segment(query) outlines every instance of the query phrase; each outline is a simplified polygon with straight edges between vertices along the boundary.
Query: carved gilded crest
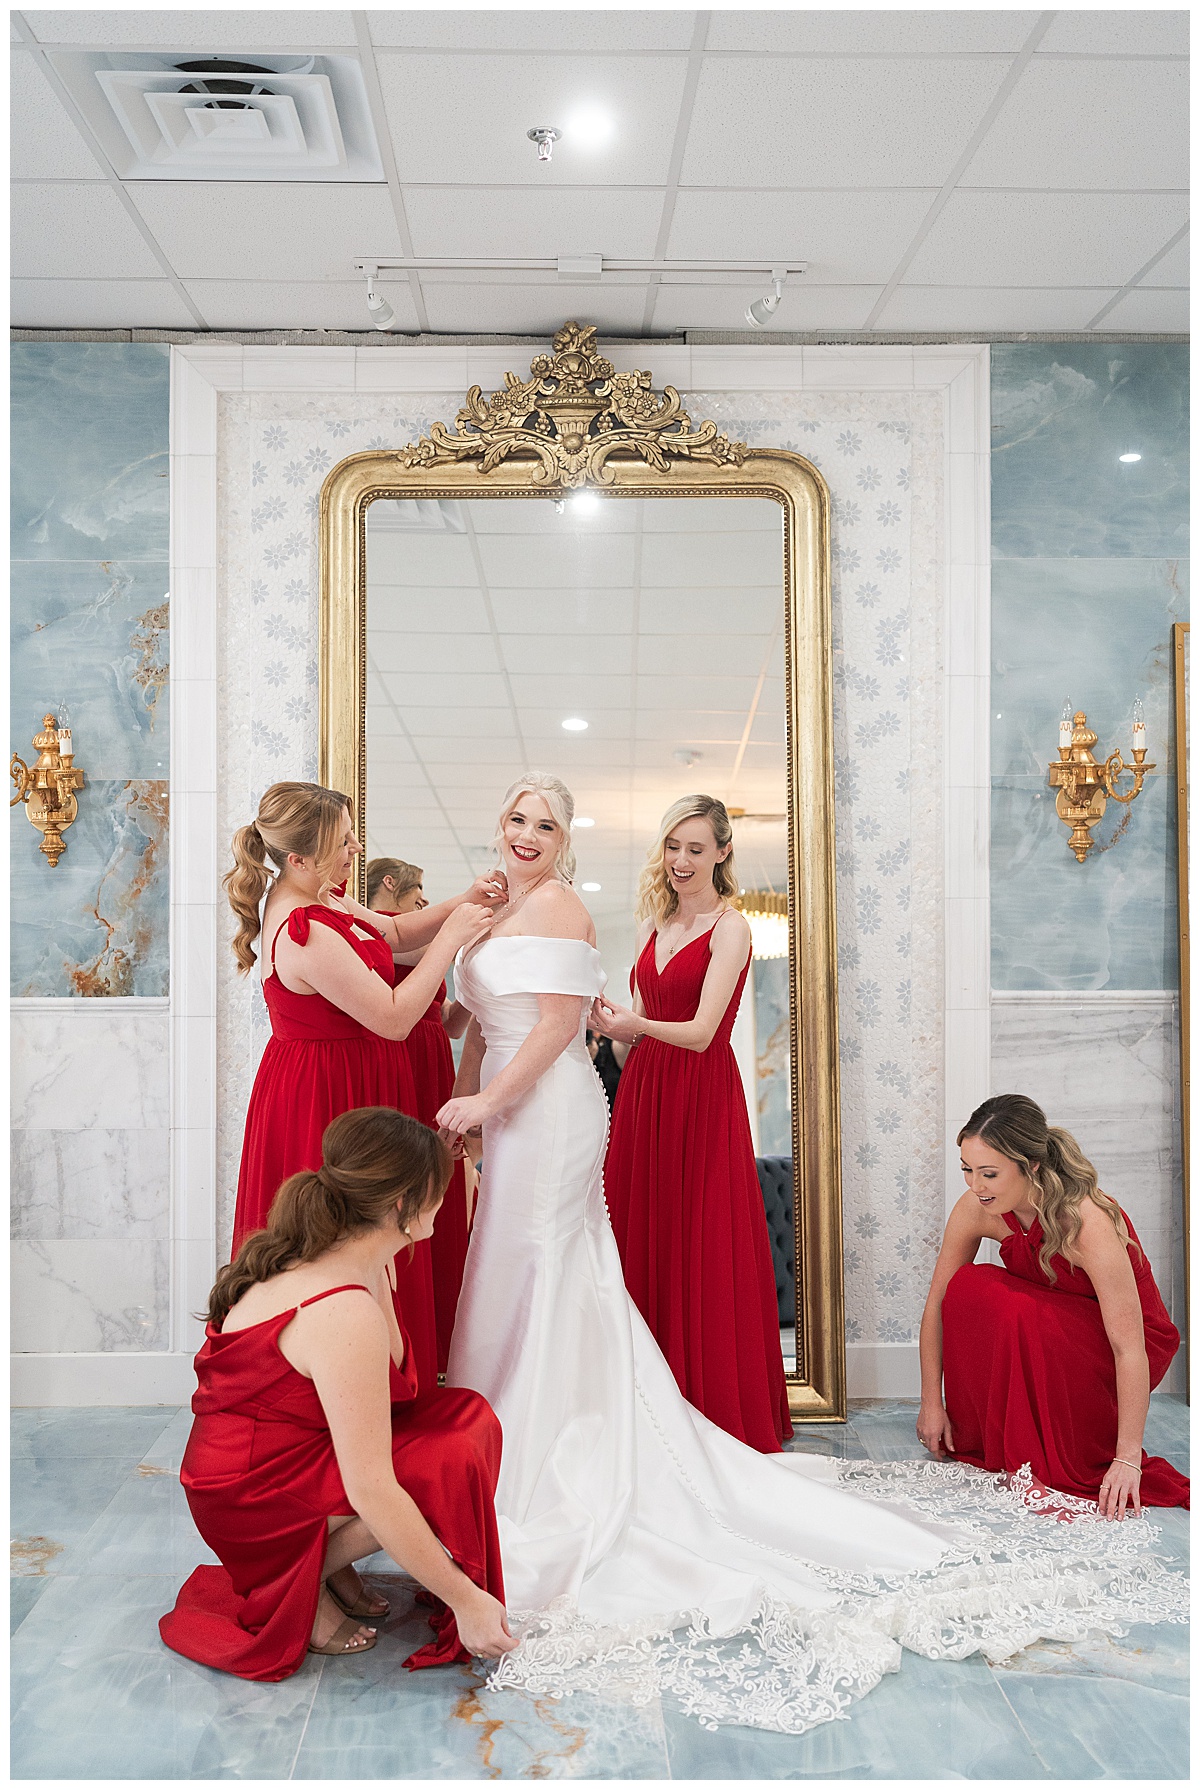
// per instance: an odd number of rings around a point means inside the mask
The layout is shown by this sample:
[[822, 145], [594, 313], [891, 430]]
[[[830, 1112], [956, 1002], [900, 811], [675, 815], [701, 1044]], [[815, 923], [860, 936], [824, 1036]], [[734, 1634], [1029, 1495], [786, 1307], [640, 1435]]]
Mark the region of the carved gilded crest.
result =
[[536, 482], [566, 488], [614, 482], [609, 462], [614, 456], [641, 461], [666, 474], [678, 460], [740, 466], [748, 452], [745, 444], [731, 441], [709, 420], [694, 428], [675, 387], [654, 392], [648, 371], [617, 372], [612, 363], [596, 351], [596, 327], [569, 322], [554, 335], [553, 352], [533, 359], [528, 381], [508, 372], [505, 387], [485, 398], [479, 385], [470, 389], [452, 432], [443, 424], [434, 424], [428, 436], [397, 454], [403, 466], [426, 468], [475, 460], [485, 475], [509, 458], [540, 461]]

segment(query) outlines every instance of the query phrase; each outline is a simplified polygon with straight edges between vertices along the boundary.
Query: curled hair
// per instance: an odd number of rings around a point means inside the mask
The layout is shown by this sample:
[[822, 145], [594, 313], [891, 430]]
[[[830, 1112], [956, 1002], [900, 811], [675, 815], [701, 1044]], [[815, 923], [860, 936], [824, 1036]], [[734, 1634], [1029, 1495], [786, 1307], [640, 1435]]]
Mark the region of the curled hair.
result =
[[1038, 1261], [1052, 1284], [1056, 1279], [1050, 1260], [1056, 1253], [1078, 1266], [1077, 1242], [1081, 1226], [1081, 1203], [1086, 1197], [1106, 1213], [1125, 1247], [1135, 1247], [1118, 1203], [1099, 1189], [1097, 1173], [1073, 1136], [1063, 1128], [1049, 1126], [1043, 1110], [1030, 1098], [1016, 1094], [992, 1096], [974, 1112], [956, 1139], [959, 1145], [972, 1136], [1018, 1164], [1032, 1185], [1031, 1200], [1037, 1210], [1044, 1237]]
[[320, 894], [332, 886], [334, 866], [338, 859], [347, 809], [353, 819], [353, 806], [348, 796], [312, 783], [280, 782], [265, 790], [255, 820], [235, 833], [232, 843], [234, 867], [222, 878], [228, 900], [240, 923], [232, 945], [241, 973], [247, 973], [256, 963], [253, 945], [260, 932], [261, 903], [276, 874], [283, 872], [288, 853], [312, 858], [321, 879]]
[[713, 887], [722, 900], [730, 900], [738, 894], [739, 887], [732, 846], [732, 826], [724, 803], [708, 795], [697, 794], [679, 798], [663, 815], [655, 842], [650, 849], [638, 882], [636, 916], [638, 920], [651, 919], [659, 927], [671, 918], [678, 909], [678, 896], [667, 875], [665, 864], [666, 840], [683, 821], [693, 818], [708, 820], [718, 849], [730, 845], [728, 855], [713, 867]]
[[499, 855], [502, 849], [504, 824], [523, 795], [532, 794], [541, 797], [562, 834], [562, 839], [555, 857], [553, 869], [568, 883], [575, 874], [576, 860], [571, 845], [571, 830], [574, 818], [574, 797], [561, 780], [547, 773], [533, 772], [511, 785], [502, 800], [493, 846]]
[[398, 900], [422, 884], [424, 873], [423, 869], [400, 859], [381, 857], [371, 859], [366, 865], [366, 904], [370, 909], [381, 890], [384, 879], [390, 877], [394, 884], [393, 894]]
[[220, 1270], [210, 1296], [207, 1321], [218, 1330], [231, 1309], [251, 1286], [271, 1279], [289, 1268], [314, 1261], [351, 1235], [379, 1227], [392, 1211], [397, 1215], [397, 1247], [402, 1246], [404, 1226], [443, 1197], [454, 1167], [447, 1147], [432, 1130], [392, 1108], [368, 1107], [345, 1112], [325, 1127], [320, 1170], [297, 1173], [283, 1183], [274, 1198], [265, 1227], [246, 1238], [232, 1263]]

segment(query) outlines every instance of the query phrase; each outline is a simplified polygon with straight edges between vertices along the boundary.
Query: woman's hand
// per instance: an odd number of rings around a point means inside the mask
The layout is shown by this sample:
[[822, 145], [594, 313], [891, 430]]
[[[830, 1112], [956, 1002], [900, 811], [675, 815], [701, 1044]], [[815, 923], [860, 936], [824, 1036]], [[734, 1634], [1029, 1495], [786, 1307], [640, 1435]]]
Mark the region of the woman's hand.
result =
[[472, 1595], [455, 1604], [454, 1613], [460, 1639], [469, 1652], [476, 1657], [496, 1659], [520, 1644], [510, 1631], [504, 1606], [488, 1593], [472, 1585]]
[[1140, 1492], [1140, 1470], [1120, 1460], [1113, 1460], [1102, 1482], [1098, 1499], [1099, 1514], [1109, 1520], [1123, 1520], [1126, 1513], [1141, 1515]]
[[915, 1425], [918, 1438], [934, 1458], [943, 1458], [945, 1454], [954, 1452], [951, 1425], [944, 1407], [940, 1404], [935, 1405], [922, 1402]]
[[474, 904], [481, 904], [493, 909], [508, 902], [508, 890], [506, 874], [502, 871], [497, 870], [475, 880], [467, 895], [467, 901]]
[[635, 1043], [646, 1023], [630, 1010], [610, 1004], [601, 997], [597, 997], [593, 1003], [587, 1025], [591, 1030], [616, 1041], [628, 1044]]
[[486, 935], [495, 923], [497, 913], [493, 910], [469, 901], [456, 907], [443, 924], [438, 936], [446, 944], [453, 944], [456, 951], [468, 947]]
[[453, 1097], [441, 1107], [436, 1116], [436, 1122], [445, 1141], [455, 1145], [470, 1132], [479, 1132], [486, 1120], [493, 1116], [489, 1102], [483, 1094]]

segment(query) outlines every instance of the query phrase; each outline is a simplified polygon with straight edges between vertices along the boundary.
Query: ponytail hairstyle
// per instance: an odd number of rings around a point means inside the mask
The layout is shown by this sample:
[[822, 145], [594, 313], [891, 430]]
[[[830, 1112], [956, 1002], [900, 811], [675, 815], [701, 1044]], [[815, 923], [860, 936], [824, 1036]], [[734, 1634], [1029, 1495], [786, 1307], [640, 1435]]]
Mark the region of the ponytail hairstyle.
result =
[[520, 798], [527, 794], [537, 795], [545, 802], [551, 817], [561, 830], [562, 837], [553, 865], [555, 873], [569, 883], [575, 874], [576, 860], [571, 845], [571, 830], [574, 819], [574, 798], [562, 781], [547, 773], [533, 772], [510, 786], [501, 804], [493, 845], [499, 857], [502, 851], [504, 825], [512, 811], [520, 805]]
[[222, 878], [227, 897], [240, 923], [232, 947], [241, 973], [248, 973], [257, 961], [252, 947], [260, 931], [260, 905], [276, 874], [283, 872], [289, 852], [313, 859], [321, 878], [320, 895], [332, 886], [333, 869], [340, 851], [347, 810], [353, 823], [353, 806], [348, 796], [312, 783], [280, 782], [265, 790], [255, 820], [235, 833], [232, 843], [234, 867]]
[[1050, 1264], [1055, 1253], [1078, 1265], [1077, 1242], [1080, 1229], [1082, 1200], [1089, 1199], [1107, 1214], [1124, 1246], [1135, 1247], [1118, 1203], [1098, 1188], [1097, 1172], [1071, 1134], [1061, 1127], [1050, 1127], [1041, 1108], [1029, 1097], [1013, 1094], [990, 1097], [973, 1113], [957, 1139], [959, 1145], [972, 1136], [1018, 1164], [1033, 1186], [1031, 1196], [1044, 1234], [1038, 1261], [1052, 1284], [1057, 1278]]
[[371, 859], [366, 865], [366, 905], [370, 908], [381, 890], [385, 878], [391, 877], [394, 884], [393, 894], [398, 900], [422, 884], [424, 873], [423, 869], [399, 859], [382, 857]]
[[449, 1151], [434, 1131], [392, 1108], [368, 1107], [344, 1112], [326, 1127], [322, 1141], [322, 1168], [296, 1174], [283, 1183], [273, 1201], [265, 1229], [254, 1232], [243, 1243], [234, 1261], [220, 1270], [210, 1296], [207, 1321], [218, 1330], [231, 1309], [251, 1286], [270, 1280], [288, 1268], [312, 1262], [352, 1235], [378, 1228], [394, 1217], [398, 1249], [411, 1220], [443, 1198], [454, 1167]]
[[730, 900], [738, 895], [739, 887], [732, 846], [732, 825], [724, 803], [708, 795], [696, 794], [680, 798], [664, 813], [655, 842], [650, 849], [638, 883], [636, 915], [637, 920], [652, 919], [657, 928], [668, 921], [678, 909], [678, 896], [667, 875], [665, 864], [666, 840], [682, 822], [691, 818], [705, 819], [709, 824], [718, 848], [731, 846], [727, 856], [713, 867], [713, 887], [720, 898]]

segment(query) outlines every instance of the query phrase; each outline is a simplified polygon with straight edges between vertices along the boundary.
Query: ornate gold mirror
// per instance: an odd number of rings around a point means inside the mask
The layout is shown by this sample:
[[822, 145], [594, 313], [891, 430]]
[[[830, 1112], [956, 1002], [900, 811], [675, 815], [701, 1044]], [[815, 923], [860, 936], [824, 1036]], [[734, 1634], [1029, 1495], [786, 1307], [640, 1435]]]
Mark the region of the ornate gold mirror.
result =
[[663, 811], [681, 795], [702, 790], [727, 802], [755, 954], [734, 1036], [763, 1182], [794, 1218], [794, 1297], [781, 1295], [781, 1326], [793, 1417], [813, 1423], [846, 1416], [837, 1050], [828, 489], [800, 455], [733, 443], [709, 421], [694, 428], [672, 387], [656, 394], [648, 372], [619, 373], [596, 351], [595, 330], [568, 323], [523, 381], [510, 372], [500, 393], [469, 392], [453, 429], [437, 423], [420, 442], [351, 456], [330, 472], [321, 495], [320, 781], [352, 794], [369, 856], [395, 856], [424, 868], [426, 891], [436, 900], [487, 868], [499, 799], [517, 775], [540, 768], [562, 776], [576, 796], [577, 885], [592, 912], [611, 989], [624, 1001], [634, 952], [634, 888]]

